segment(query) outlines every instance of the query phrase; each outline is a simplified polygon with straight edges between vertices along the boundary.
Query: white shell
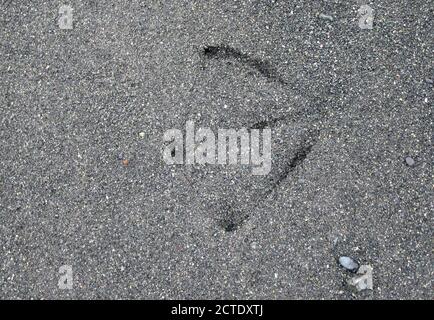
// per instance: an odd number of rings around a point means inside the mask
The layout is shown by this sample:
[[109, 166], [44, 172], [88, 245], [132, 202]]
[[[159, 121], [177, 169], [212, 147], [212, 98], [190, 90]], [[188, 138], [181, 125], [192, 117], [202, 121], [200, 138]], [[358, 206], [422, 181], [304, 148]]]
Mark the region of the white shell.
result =
[[341, 256], [339, 259], [339, 261], [340, 265], [344, 267], [344, 268], [353, 272], [357, 271], [358, 267], [359, 269], [359, 264], [352, 259], [352, 258], [345, 256]]

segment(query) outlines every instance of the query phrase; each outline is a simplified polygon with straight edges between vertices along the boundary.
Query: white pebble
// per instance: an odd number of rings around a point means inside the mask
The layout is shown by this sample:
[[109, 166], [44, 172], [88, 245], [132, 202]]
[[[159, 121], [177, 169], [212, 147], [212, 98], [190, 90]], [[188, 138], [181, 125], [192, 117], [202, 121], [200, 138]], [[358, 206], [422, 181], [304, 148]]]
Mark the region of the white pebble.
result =
[[358, 263], [356, 262], [351, 258], [346, 256], [342, 256], [339, 258], [339, 262], [341, 266], [350, 271], [355, 272], [356, 272], [359, 267]]
[[415, 164], [415, 163], [414, 159], [410, 157], [406, 157], [406, 158], [405, 160], [408, 166], [414, 166]]

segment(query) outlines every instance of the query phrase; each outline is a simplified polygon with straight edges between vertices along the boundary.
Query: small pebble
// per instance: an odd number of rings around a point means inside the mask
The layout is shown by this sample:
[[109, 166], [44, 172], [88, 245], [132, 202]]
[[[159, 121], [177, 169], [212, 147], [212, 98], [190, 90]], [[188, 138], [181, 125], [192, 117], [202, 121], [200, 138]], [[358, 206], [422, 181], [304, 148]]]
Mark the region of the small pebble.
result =
[[123, 158], [122, 163], [124, 166], [128, 166], [129, 164], [129, 160], [128, 159], [124, 159]]
[[359, 264], [351, 258], [346, 256], [341, 256], [339, 259], [339, 264], [346, 269], [352, 272], [356, 272], [358, 270], [359, 266]]
[[142, 139], [143, 138], [145, 137], [145, 132], [140, 132], [139, 135]]
[[434, 82], [432, 79], [428, 78], [426, 78], [425, 81], [430, 84], [433, 84]]
[[251, 244], [251, 248], [254, 250], [257, 249], [257, 243], [256, 242], [252, 242]]
[[415, 163], [414, 159], [410, 157], [406, 157], [406, 158], [405, 160], [408, 166], [414, 166], [415, 164]]

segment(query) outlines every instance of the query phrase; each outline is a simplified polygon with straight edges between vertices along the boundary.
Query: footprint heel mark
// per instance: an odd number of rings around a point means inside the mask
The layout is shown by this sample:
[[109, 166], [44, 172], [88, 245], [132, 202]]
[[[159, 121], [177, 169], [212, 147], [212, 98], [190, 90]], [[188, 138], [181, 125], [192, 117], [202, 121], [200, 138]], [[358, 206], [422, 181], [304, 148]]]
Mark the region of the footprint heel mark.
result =
[[268, 61], [264, 61], [241, 52], [241, 51], [232, 47], [224, 45], [219, 45], [217, 46], [207, 46], [203, 48], [201, 53], [204, 57], [208, 59], [227, 60], [234, 60], [241, 64], [246, 66], [255, 70], [264, 77], [272, 81], [277, 82], [283, 85], [287, 84], [281, 77], [278, 73], [275, 67]]
[[215, 219], [218, 226], [226, 232], [233, 232], [241, 228], [246, 221], [249, 217], [249, 214], [243, 214], [234, 210], [230, 205], [226, 204], [222, 204], [221, 213], [218, 218]]

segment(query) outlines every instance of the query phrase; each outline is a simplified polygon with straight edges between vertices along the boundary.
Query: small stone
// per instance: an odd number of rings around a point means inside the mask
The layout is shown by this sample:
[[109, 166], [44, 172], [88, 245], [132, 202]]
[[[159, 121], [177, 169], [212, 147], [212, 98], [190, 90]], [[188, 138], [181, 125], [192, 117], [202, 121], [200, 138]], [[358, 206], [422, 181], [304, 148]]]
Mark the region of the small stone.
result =
[[124, 159], [123, 158], [122, 163], [124, 166], [128, 166], [129, 164], [129, 160], [128, 159]]
[[411, 167], [415, 165], [415, 163], [414, 159], [410, 157], [406, 157], [406, 158], [405, 160], [407, 165]]
[[145, 132], [140, 132], [139, 135], [139, 137], [144, 138], [145, 136]]
[[333, 21], [333, 17], [329, 15], [326, 15], [322, 13], [320, 15], [319, 13], [319, 17], [320, 19], [330, 21], [330, 22]]
[[434, 82], [432, 79], [428, 78], [426, 78], [425, 81], [430, 84], [433, 84]]
[[256, 242], [252, 242], [251, 245], [250, 245], [253, 250], [257, 249], [257, 243]]
[[339, 264], [346, 269], [352, 272], [356, 272], [358, 270], [359, 266], [359, 264], [351, 258], [346, 256], [341, 256], [339, 259]]
[[347, 281], [348, 285], [355, 289], [359, 292], [365, 290], [373, 290], [373, 279], [372, 274], [373, 268], [369, 265], [362, 265], [357, 272], [358, 276], [356, 276], [352, 278]]

